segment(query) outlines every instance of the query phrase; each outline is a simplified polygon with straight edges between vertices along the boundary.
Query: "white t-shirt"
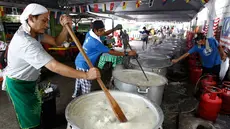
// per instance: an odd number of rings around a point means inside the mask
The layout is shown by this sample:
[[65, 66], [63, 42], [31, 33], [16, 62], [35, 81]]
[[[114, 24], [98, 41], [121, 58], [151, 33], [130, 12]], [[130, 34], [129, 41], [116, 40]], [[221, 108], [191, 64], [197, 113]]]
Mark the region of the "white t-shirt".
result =
[[6, 75], [12, 78], [28, 81], [34, 81], [38, 79], [40, 72], [40, 68], [44, 66], [54, 58], [51, 56], [45, 51], [40, 42], [42, 38], [42, 35], [39, 35], [37, 40], [26, 33], [23, 30], [22, 25], [14, 35], [10, 43], [8, 50], [8, 57], [7, 64]]

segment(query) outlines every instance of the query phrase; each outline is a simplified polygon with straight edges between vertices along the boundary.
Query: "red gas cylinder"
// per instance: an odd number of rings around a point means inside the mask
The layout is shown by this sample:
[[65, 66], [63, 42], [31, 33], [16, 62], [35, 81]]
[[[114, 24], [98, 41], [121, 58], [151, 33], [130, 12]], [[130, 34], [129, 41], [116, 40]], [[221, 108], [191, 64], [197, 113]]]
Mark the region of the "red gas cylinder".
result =
[[215, 121], [218, 116], [219, 111], [220, 113], [222, 103], [222, 99], [221, 98], [217, 96], [217, 94], [221, 94], [222, 92], [222, 90], [216, 87], [211, 86], [207, 86], [205, 87], [205, 91], [201, 96], [201, 98], [198, 109], [198, 116], [204, 119], [212, 121]]
[[230, 82], [229, 81], [225, 81], [224, 83], [223, 81], [223, 86], [222, 93], [221, 97], [223, 102], [222, 104], [221, 111], [222, 112], [226, 114], [230, 114]]
[[216, 76], [215, 78], [215, 75], [206, 75], [206, 77], [205, 78], [201, 80], [201, 84], [204, 89], [206, 86], [217, 86], [217, 82], [215, 80]]
[[202, 68], [198, 67], [190, 67], [190, 80], [192, 84], [196, 84], [202, 74]]
[[197, 60], [195, 59], [189, 59], [188, 61], [190, 69], [192, 67], [198, 66], [197, 65]]

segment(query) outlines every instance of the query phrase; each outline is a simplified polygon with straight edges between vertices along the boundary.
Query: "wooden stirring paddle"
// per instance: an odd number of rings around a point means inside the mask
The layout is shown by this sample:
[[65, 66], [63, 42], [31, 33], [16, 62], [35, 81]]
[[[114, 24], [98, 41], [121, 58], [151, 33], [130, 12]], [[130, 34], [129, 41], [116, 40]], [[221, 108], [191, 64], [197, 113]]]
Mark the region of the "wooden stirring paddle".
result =
[[[127, 122], [127, 119], [122, 111], [120, 107], [116, 101], [111, 95], [108, 90], [105, 86], [101, 79], [102, 78], [97, 78], [97, 81], [104, 92], [111, 105], [112, 108], [116, 116], [120, 122]], [[72, 29], [71, 29], [69, 25], [65, 25], [65, 27], [66, 27], [68, 31], [75, 43], [81, 53], [86, 61], [89, 67], [92, 68], [93, 66], [93, 65], [86, 54], [81, 45], [78, 39], [75, 34], [74, 34]]]

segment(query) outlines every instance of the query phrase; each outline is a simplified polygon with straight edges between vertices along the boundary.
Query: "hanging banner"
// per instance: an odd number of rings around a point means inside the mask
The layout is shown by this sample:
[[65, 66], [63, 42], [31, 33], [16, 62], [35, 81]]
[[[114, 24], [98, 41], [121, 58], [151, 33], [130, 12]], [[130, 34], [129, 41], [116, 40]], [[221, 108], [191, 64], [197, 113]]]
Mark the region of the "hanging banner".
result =
[[137, 0], [136, 3], [136, 8], [139, 8], [140, 6], [140, 0]]
[[102, 12], [106, 12], [106, 4], [102, 4]]
[[99, 12], [98, 5], [99, 4], [94, 4], [94, 12]]
[[87, 7], [87, 12], [91, 12], [91, 10], [90, 5], [85, 6]]
[[152, 7], [154, 2], [154, 0], [149, 0], [149, 7]]
[[192, 0], [186, 0], [186, 3], [188, 3]]
[[81, 6], [79, 6], [79, 12], [82, 13]]
[[224, 20], [224, 21], [221, 32], [220, 40], [220, 44], [228, 48], [229, 50], [230, 48], [230, 17], [226, 17]]
[[85, 13], [85, 10], [86, 12], [85, 6], [79, 6], [79, 12], [81, 13]]
[[168, 0], [162, 0], [162, 5], [165, 5], [167, 1]]
[[122, 7], [123, 10], [125, 10], [127, 6], [127, 2], [123, 2]]
[[0, 17], [4, 16], [4, 10], [3, 6], [0, 6]]
[[201, 0], [201, 1], [203, 4], [208, 3], [209, 0]]
[[75, 5], [72, 9], [72, 12], [76, 12], [76, 8]]
[[114, 7], [114, 3], [110, 3], [110, 11], [113, 11]]
[[16, 7], [12, 7], [12, 13], [10, 14], [17, 15], [18, 15], [18, 12]]

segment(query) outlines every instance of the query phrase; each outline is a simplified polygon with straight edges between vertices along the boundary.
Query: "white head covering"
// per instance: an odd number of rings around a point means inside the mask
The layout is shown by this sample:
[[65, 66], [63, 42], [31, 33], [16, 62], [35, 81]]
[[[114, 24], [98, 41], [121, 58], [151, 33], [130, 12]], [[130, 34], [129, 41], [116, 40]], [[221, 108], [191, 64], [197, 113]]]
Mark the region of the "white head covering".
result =
[[30, 29], [31, 29], [29, 25], [27, 24], [26, 20], [28, 19], [29, 15], [37, 15], [47, 13], [48, 11], [44, 6], [37, 4], [34, 3], [27, 5], [23, 12], [20, 16], [20, 21], [22, 24], [22, 28], [23, 26], [24, 31], [30, 34]]

